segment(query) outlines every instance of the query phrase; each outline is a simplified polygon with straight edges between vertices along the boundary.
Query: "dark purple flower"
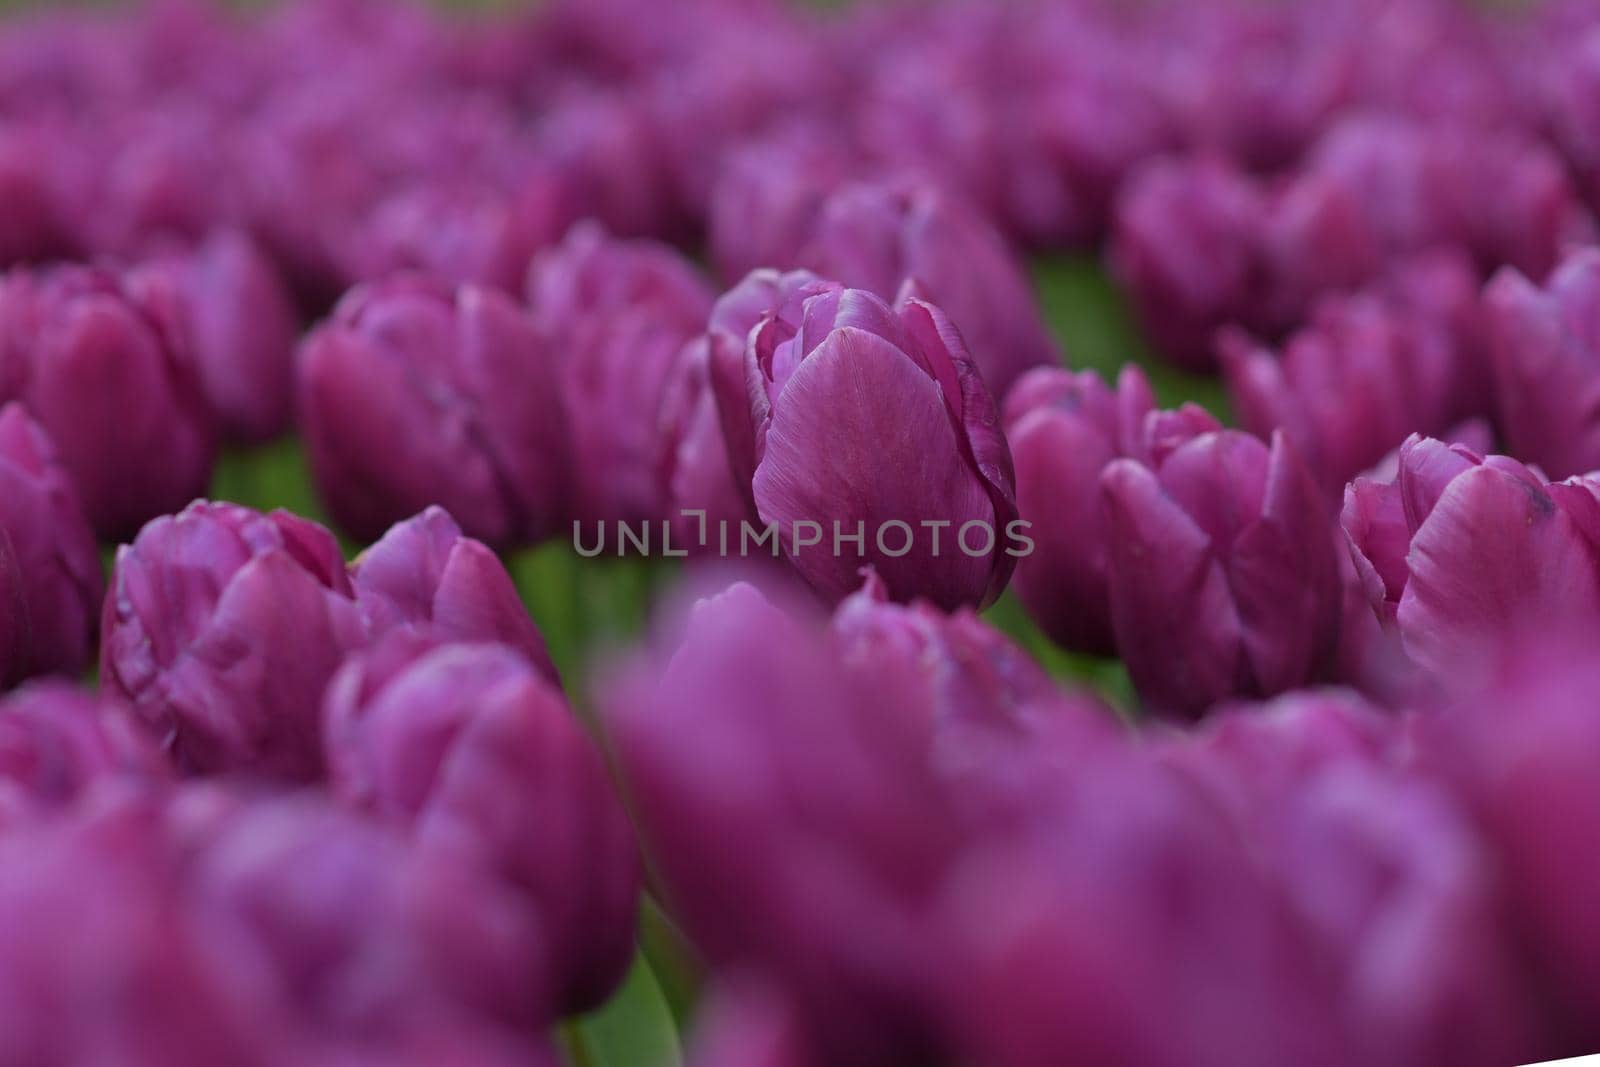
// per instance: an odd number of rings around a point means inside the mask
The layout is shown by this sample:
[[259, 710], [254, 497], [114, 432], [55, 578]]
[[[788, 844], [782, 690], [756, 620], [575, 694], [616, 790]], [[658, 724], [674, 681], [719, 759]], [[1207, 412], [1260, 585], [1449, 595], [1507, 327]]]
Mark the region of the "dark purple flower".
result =
[[1073, 373], [1057, 368], [1035, 370], [1020, 380], [1005, 401], [1005, 426], [1016, 469], [1018, 508], [1035, 543], [1034, 551], [1018, 561], [1014, 585], [1025, 608], [1051, 639], [1068, 649], [1104, 655], [1115, 651], [1106, 578], [1108, 546], [1105, 520], [1096, 501], [1101, 472], [1115, 458], [1125, 456], [1153, 463], [1195, 436], [1222, 428], [1213, 416], [1192, 404], [1171, 412], [1157, 412], [1149, 382], [1136, 366], [1121, 371], [1114, 391], [1093, 371]]
[[266, 516], [236, 505], [198, 501], [179, 514], [150, 522], [133, 542], [119, 549], [101, 627], [101, 684], [128, 699], [144, 723], [187, 773], [238, 772], [294, 779], [317, 778], [323, 766], [318, 713], [323, 690], [347, 652], [365, 643], [365, 630], [337, 543], [323, 527], [281, 511]]
[[940, 305], [958, 323], [991, 394], [1002, 397], [1020, 374], [1035, 366], [1060, 364], [1062, 357], [1045, 326], [1027, 276], [1002, 235], [971, 207], [926, 183], [880, 182], [849, 185], [831, 195], [820, 207], [813, 229], [796, 262], [847, 286], [873, 291], [892, 300], [907, 280], [915, 282], [918, 297]]
[[1460, 253], [1444, 251], [1402, 262], [1388, 279], [1352, 294], [1325, 298], [1316, 308], [1309, 324], [1286, 341], [1279, 356], [1237, 331], [1225, 333], [1217, 346], [1241, 426], [1264, 438], [1282, 428], [1329, 491], [1339, 492], [1348, 480], [1365, 471], [1413, 432], [1442, 434], [1468, 416], [1485, 415], [1491, 402], [1476, 273]]
[[555, 351], [511, 298], [496, 290], [468, 285], [455, 290], [439, 281], [412, 276], [351, 290], [329, 321], [310, 334], [301, 349], [298, 371], [299, 411], [313, 472], [322, 495], [342, 529], [361, 540], [373, 540], [390, 526], [436, 503], [446, 508], [470, 534], [497, 546], [544, 538], [556, 530], [565, 516], [571, 472]]
[[97, 787], [109, 782], [156, 783], [170, 775], [169, 764], [122, 704], [96, 697], [71, 685], [53, 682], [30, 685], [0, 700], [0, 824], [9, 829], [28, 816], [69, 806]]
[[649, 242], [613, 240], [595, 225], [580, 225], [558, 246], [537, 257], [529, 276], [531, 314], [561, 362], [561, 389], [573, 438], [576, 492], [575, 516], [582, 521], [653, 521], [666, 516], [670, 501], [663, 480], [663, 402], [689, 341], [703, 333], [713, 297], [707, 285], [690, 264], [670, 248]]
[[37, 674], [82, 672], [92, 661], [94, 637], [104, 582], [95, 541], [66, 472], [58, 464], [49, 439], [19, 404], [0, 406], [0, 689]]
[[1275, 433], [1270, 446], [1243, 432], [1225, 430], [1201, 434], [1149, 463], [1130, 458], [1112, 460], [1099, 478], [1108, 543], [1107, 581], [1116, 646], [1146, 704], [1166, 714], [1197, 715], [1224, 697], [1272, 695], [1320, 678], [1331, 668], [1339, 634], [1341, 590], [1330, 509], [1283, 433]]
[[629, 821], [611, 786], [603, 760], [552, 683], [518, 649], [488, 644], [450, 644], [416, 633], [400, 632], [349, 664], [329, 687], [325, 712], [328, 752], [335, 790], [351, 802], [413, 827], [419, 851], [445, 862], [452, 856], [469, 857], [497, 875], [529, 901], [545, 943], [544, 963], [556, 1009], [564, 1015], [600, 1005], [622, 978], [633, 955], [633, 929], [640, 875]]
[[[893, 308], [874, 294], [829, 283], [804, 284], [804, 276], [762, 277], [736, 290], [739, 304], [768, 292], [774, 302], [746, 340], [741, 368], [732, 345], [713, 352], [717, 394], [735, 477], [749, 474], [753, 504], [762, 522], [772, 525], [789, 560], [821, 595], [836, 601], [857, 587], [859, 567], [871, 563], [896, 599], [925, 598], [943, 607], [990, 603], [1001, 593], [1015, 563], [1015, 508], [1010, 457], [990, 395], [956, 328], [938, 307], [906, 295]], [[719, 310], [734, 312], [732, 293]]]
[[1383, 622], [1396, 628], [1410, 657], [1435, 673], [1469, 666], [1484, 648], [1537, 621], [1592, 618], [1600, 611], [1600, 566], [1596, 560], [1595, 538], [1600, 537], [1600, 490], [1587, 478], [1551, 484], [1537, 472], [1505, 456], [1483, 456], [1466, 447], [1414, 435], [1400, 449], [1396, 474], [1387, 482], [1358, 477], [1346, 490], [1342, 521], [1368, 602]]
[[1565, 260], [1541, 288], [1512, 267], [1503, 268], [1486, 288], [1485, 299], [1490, 329], [1499, 414], [1508, 445], [1521, 457], [1557, 479], [1600, 469], [1600, 332], [1595, 314], [1600, 307], [1600, 251], [1582, 250]]
[[44, 124], [0, 123], [0, 199], [8, 205], [4, 221], [0, 223], [0, 264], [7, 266], [19, 263], [40, 261], [74, 253], [78, 243], [70, 227], [73, 201], [60, 171], [64, 165], [62, 157], [71, 154], [71, 140]]
[[269, 440], [289, 428], [293, 395], [293, 355], [300, 328], [297, 311], [275, 267], [246, 235], [236, 230], [216, 231], [190, 253], [157, 259], [135, 271], [129, 282], [145, 299], [174, 302], [188, 335], [202, 391], [224, 440], [251, 445]]
[[129, 536], [149, 518], [181, 507], [205, 490], [215, 451], [212, 423], [197, 382], [185, 330], [168, 302], [145, 300], [113, 274], [93, 268], [65, 267], [37, 273], [13, 272], [0, 282], [0, 368], [0, 400], [20, 398], [53, 441], [59, 461], [71, 476], [90, 522], [102, 540]]

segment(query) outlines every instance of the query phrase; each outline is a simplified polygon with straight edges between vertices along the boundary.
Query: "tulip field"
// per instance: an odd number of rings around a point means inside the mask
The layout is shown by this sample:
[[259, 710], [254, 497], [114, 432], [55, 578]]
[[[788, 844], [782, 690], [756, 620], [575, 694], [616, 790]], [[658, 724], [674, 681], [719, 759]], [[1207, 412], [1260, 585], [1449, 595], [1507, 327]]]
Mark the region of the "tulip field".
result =
[[0, 1067], [1513, 1067], [1600, 1053], [1600, 3], [1595, 0], [577, 0], [452, 4], [405, 0], [0, 2]]

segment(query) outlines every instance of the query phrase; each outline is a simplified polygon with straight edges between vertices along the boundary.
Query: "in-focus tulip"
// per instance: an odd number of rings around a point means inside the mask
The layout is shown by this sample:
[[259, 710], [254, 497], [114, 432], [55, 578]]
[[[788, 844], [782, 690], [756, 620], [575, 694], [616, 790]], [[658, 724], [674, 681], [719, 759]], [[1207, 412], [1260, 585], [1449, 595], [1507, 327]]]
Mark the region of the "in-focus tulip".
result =
[[445, 641], [501, 643], [522, 653], [553, 685], [561, 684], [538, 628], [520, 600], [514, 584], [500, 559], [483, 543], [465, 536], [445, 510], [434, 507], [392, 528], [351, 563], [349, 575], [370, 634], [376, 638], [401, 627], [424, 631]]
[[1395, 477], [1386, 482], [1359, 477], [1346, 490], [1342, 522], [1368, 602], [1384, 623], [1397, 628], [1409, 657], [1444, 679], [1473, 665], [1482, 651], [1536, 622], [1592, 618], [1600, 614], [1600, 570], [1595, 547], [1600, 534], [1600, 486], [1585, 478], [1552, 484], [1534, 470], [1505, 456], [1484, 456], [1466, 447], [1414, 435], [1400, 449]]
[[114, 275], [94, 268], [62, 267], [37, 273], [13, 272], [0, 281], [0, 361], [1, 400], [20, 398], [53, 440], [59, 460], [70, 475], [96, 534], [107, 540], [130, 536], [146, 519], [178, 509], [205, 490], [215, 452], [214, 433], [196, 377], [185, 332], [172, 307], [142, 299]]
[[151, 261], [132, 274], [131, 285], [148, 299], [174, 301], [188, 332], [192, 355], [205, 398], [224, 440], [243, 444], [261, 443], [281, 434], [290, 423], [293, 394], [293, 354], [298, 335], [298, 314], [276, 269], [246, 234], [226, 229], [213, 234], [190, 253]]
[[781, 547], [800, 574], [825, 598], [837, 600], [857, 588], [862, 565], [872, 564], [898, 601], [921, 597], [947, 609], [963, 604], [987, 605], [1003, 591], [1019, 551], [1010, 454], [998, 425], [995, 405], [957, 329], [939, 307], [906, 295], [893, 307], [873, 293], [820, 283], [773, 294], [777, 300], [750, 335], [741, 356], [728, 345], [713, 351], [717, 396], [735, 475], [750, 471], [750, 493], [760, 521], [775, 527]]
[[1107, 580], [1116, 645], [1142, 698], [1154, 711], [1195, 716], [1226, 696], [1270, 696], [1319, 678], [1331, 668], [1339, 634], [1341, 591], [1330, 509], [1286, 437], [1276, 432], [1270, 446], [1243, 432], [1224, 430], [1198, 435], [1149, 465], [1130, 458], [1112, 460], [1100, 480], [1108, 542]]
[[1070, 650], [1109, 656], [1115, 649], [1106, 579], [1108, 545], [1105, 521], [1097, 498], [1101, 471], [1115, 458], [1125, 456], [1153, 464], [1195, 436], [1222, 428], [1213, 416], [1192, 403], [1172, 412], [1157, 411], [1151, 386], [1136, 365], [1121, 370], [1114, 392], [1094, 371], [1073, 373], [1057, 368], [1035, 370], [1021, 379], [1005, 401], [1005, 427], [1016, 469], [1018, 509], [1035, 542], [1034, 552], [1018, 561], [1014, 584], [1024, 608], [1052, 640]]
[[323, 767], [318, 714], [323, 690], [347, 652], [365, 643], [365, 629], [337, 543], [325, 528], [282, 511], [264, 515], [236, 505], [198, 501], [178, 515], [154, 520], [118, 551], [101, 627], [101, 685], [127, 700], [185, 773], [235, 772], [293, 779], [315, 779]]
[[849, 287], [871, 290], [892, 300], [907, 280], [916, 282], [918, 296], [943, 308], [957, 324], [992, 396], [1003, 397], [1017, 377], [1034, 366], [1059, 364], [1062, 357], [1045, 326], [1027, 276], [1002, 235], [972, 207], [928, 184], [877, 182], [846, 186], [821, 204], [810, 238], [795, 262]]
[[30, 676], [49, 673], [76, 674], [90, 665], [104, 580], [94, 538], [66, 472], [58, 464], [50, 441], [19, 404], [0, 406], [0, 690]]
[[1503, 269], [1488, 285], [1484, 295], [1491, 332], [1493, 365], [1501, 423], [1509, 446], [1516, 455], [1558, 479], [1600, 469], [1600, 329], [1600, 317], [1600, 252], [1591, 249], [1573, 253], [1540, 288], [1511, 266]]
[[1401, 263], [1390, 276], [1352, 295], [1327, 297], [1316, 307], [1310, 323], [1287, 340], [1279, 356], [1237, 331], [1226, 331], [1217, 346], [1241, 426], [1264, 438], [1282, 428], [1329, 491], [1340, 492], [1347, 481], [1371, 467], [1414, 432], [1441, 435], [1467, 417], [1489, 414], [1490, 390], [1476, 273], [1462, 253], [1443, 251]]
[[329, 759], [335, 791], [353, 803], [414, 828], [418, 849], [444, 863], [461, 856], [480, 863], [526, 897], [538, 919], [546, 950], [545, 966], [555, 1009], [565, 1015], [600, 1005], [622, 978], [632, 957], [639, 873], [631, 825], [611, 786], [604, 763], [555, 686], [515, 648], [486, 644], [450, 644], [413, 632], [398, 632], [346, 666], [329, 686], [325, 716]]
[[576, 518], [582, 521], [653, 521], [666, 517], [670, 501], [663, 480], [663, 404], [688, 343], [704, 331], [713, 298], [708, 286], [687, 261], [665, 245], [611, 239], [594, 224], [576, 226], [563, 243], [536, 258], [528, 280], [532, 315], [561, 361], [561, 391], [572, 433]]
[[370, 542], [392, 525], [436, 503], [446, 508], [470, 535], [499, 546], [543, 538], [556, 530], [564, 517], [571, 474], [566, 430], [553, 351], [510, 297], [496, 290], [468, 285], [455, 290], [434, 279], [410, 276], [351, 290], [325, 323], [304, 340], [298, 364], [299, 413], [317, 486], [339, 526], [353, 537]]

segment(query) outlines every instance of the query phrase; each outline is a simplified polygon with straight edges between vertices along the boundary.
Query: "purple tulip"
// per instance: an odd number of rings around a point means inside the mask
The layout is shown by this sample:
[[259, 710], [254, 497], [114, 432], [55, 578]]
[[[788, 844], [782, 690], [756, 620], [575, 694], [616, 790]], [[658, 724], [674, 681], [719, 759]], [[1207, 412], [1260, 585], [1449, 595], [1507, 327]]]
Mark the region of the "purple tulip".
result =
[[66, 472], [58, 465], [51, 442], [20, 405], [0, 406], [0, 689], [36, 674], [75, 674], [92, 663], [94, 637], [104, 582], [94, 538]]
[[1270, 696], [1318, 678], [1330, 670], [1339, 635], [1341, 588], [1330, 513], [1317, 487], [1283, 434], [1275, 432], [1270, 447], [1251, 435], [1227, 430], [1200, 434], [1150, 464], [1126, 457], [1107, 464], [1100, 480], [1107, 536], [1107, 582], [1117, 649], [1144, 701], [1155, 711], [1192, 717], [1226, 696]]
[[350, 291], [329, 321], [310, 334], [302, 346], [298, 371], [299, 405], [312, 471], [322, 495], [341, 528], [360, 540], [374, 540], [388, 527], [435, 503], [445, 507], [470, 534], [497, 546], [541, 539], [555, 531], [564, 517], [571, 474], [554, 351], [512, 299], [495, 290], [466, 285], [454, 291], [441, 282], [419, 277], [405, 277]]
[[215, 452], [211, 422], [197, 383], [187, 340], [174, 308], [140, 298], [112, 274], [91, 268], [68, 267], [37, 273], [13, 272], [0, 281], [0, 335], [8, 352], [0, 357], [0, 389], [12, 388], [1, 400], [20, 398], [54, 442], [58, 458], [73, 480], [92, 526], [102, 539], [125, 538], [151, 517], [179, 508], [205, 490]]
[[700, 1013], [685, 1062], [690, 1067], [807, 1067], [815, 1061], [806, 1049], [806, 1043], [792, 1011], [781, 996], [755, 983], [747, 982], [743, 985], [715, 990]]
[[576, 226], [563, 243], [536, 258], [529, 276], [529, 293], [533, 317], [562, 361], [561, 382], [577, 467], [575, 516], [582, 521], [652, 521], [666, 516], [670, 503], [663, 479], [663, 402], [689, 342], [703, 332], [712, 301], [711, 291], [689, 263], [671, 249], [650, 242], [613, 240], [594, 224]]
[[639, 874], [630, 823], [610, 784], [604, 763], [556, 688], [515, 648], [492, 645], [454, 645], [403, 631], [349, 664], [329, 686], [325, 716], [329, 759], [335, 790], [350, 801], [414, 828], [423, 855], [471, 857], [523, 895], [539, 918], [554, 1005], [563, 1015], [597, 1007], [619, 983], [632, 957]]
[[1236, 330], [1226, 333], [1217, 345], [1241, 427], [1264, 438], [1282, 428], [1329, 491], [1339, 492], [1348, 480], [1365, 471], [1413, 432], [1441, 434], [1466, 417], [1485, 413], [1490, 399], [1476, 273], [1461, 254], [1443, 252], [1402, 263], [1388, 280], [1353, 294], [1327, 298], [1317, 307], [1310, 323], [1290, 338], [1279, 357]]
[[923, 597], [943, 607], [991, 603], [1003, 589], [1019, 553], [1010, 454], [998, 429], [993, 402], [955, 327], [938, 307], [906, 295], [893, 308], [873, 294], [824, 282], [793, 290], [790, 277], [762, 279], [737, 291], [741, 301], [769, 288], [775, 301], [748, 338], [739, 367], [735, 348], [725, 345], [713, 352], [717, 394], [735, 477], [750, 471], [750, 494], [761, 521], [776, 529], [778, 541], [796, 569], [823, 596], [836, 601], [855, 589], [861, 566], [872, 564], [897, 600]]
[[1554, 266], [1566, 242], [1583, 232], [1582, 212], [1560, 160], [1526, 133], [1488, 130], [1457, 122], [1424, 124], [1391, 116], [1346, 119], [1323, 136], [1307, 163], [1307, 174], [1334, 184], [1354, 198], [1390, 253], [1412, 252], [1443, 243], [1460, 244], [1472, 253], [1485, 271], [1507, 263], [1537, 278]]
[[118, 552], [101, 627], [101, 682], [109, 691], [127, 698], [145, 724], [187, 773], [236, 771], [292, 779], [314, 779], [323, 769], [317, 714], [324, 688], [346, 653], [362, 645], [367, 637], [337, 543], [325, 528], [282, 511], [265, 516], [235, 505], [198, 501], [178, 515], [154, 520]]
[[18, 263], [40, 261], [74, 253], [77, 243], [70, 229], [70, 200], [55, 161], [71, 151], [70, 140], [42, 125], [7, 123], [0, 125], [0, 199], [8, 205], [5, 221], [0, 224], [0, 264], [8, 266]]
[[687, 551], [706, 550], [720, 542], [722, 529], [736, 530], [749, 509], [747, 494], [735, 479], [725, 440], [713, 381], [712, 356], [713, 347], [731, 341], [708, 334], [687, 344], [671, 374], [663, 402], [660, 428], [662, 461], [661, 480], [670, 508], [670, 545]]
[[1600, 470], [1600, 335], [1591, 324], [1594, 310], [1600, 303], [1600, 252], [1584, 249], [1565, 260], [1541, 289], [1512, 267], [1504, 268], [1491, 282], [1485, 293], [1500, 417], [1508, 443], [1516, 454], [1557, 478]]
[[160, 752], [122, 704], [100, 699], [64, 683], [37, 683], [0, 699], [0, 824], [9, 829], [34, 813], [68, 807], [93, 789], [109, 782], [161, 782], [171, 773]]
[[1152, 464], [1197, 435], [1221, 429], [1214, 417], [1192, 403], [1172, 412], [1156, 412], [1150, 383], [1136, 366], [1122, 369], [1114, 393], [1094, 371], [1074, 373], [1055, 368], [1035, 370], [1020, 380], [1005, 401], [1005, 425], [1016, 468], [1018, 508], [1036, 542], [1034, 552], [1018, 561], [1014, 586], [1025, 609], [1053, 640], [1065, 648], [1101, 655], [1113, 654], [1114, 646], [1106, 575], [1108, 547], [1105, 519], [1095, 502], [1102, 470], [1116, 457], [1127, 456]]
[[1060, 364], [1061, 355], [1045, 327], [1029, 280], [1002, 235], [971, 207], [927, 184], [876, 182], [845, 186], [822, 203], [809, 241], [800, 252], [797, 262], [850, 287], [870, 290], [892, 300], [906, 280], [915, 280], [918, 296], [944, 308], [959, 325], [992, 396], [1003, 396], [1017, 377], [1034, 366]]
[[313, 1036], [396, 1040], [462, 1016], [533, 1029], [549, 1018], [550, 1005], [539, 966], [543, 932], [509, 892], [484, 875], [468, 856], [418, 850], [391, 829], [311, 794], [252, 800], [232, 795], [177, 799], [167, 814], [184, 877], [183, 898], [198, 930], [233, 950], [233, 967], [263, 984], [260, 993]]
[[400, 628], [420, 629], [445, 641], [501, 643], [518, 651], [553, 685], [561, 684], [543, 638], [518, 596], [517, 590], [500, 559], [481, 542], [465, 536], [446, 511], [435, 506], [395, 526], [349, 565], [351, 582], [369, 632], [376, 637]]
[[1533, 470], [1505, 456], [1483, 456], [1466, 447], [1413, 435], [1400, 450], [1397, 473], [1388, 483], [1359, 477], [1346, 490], [1342, 522], [1369, 603], [1382, 621], [1396, 628], [1411, 659], [1435, 673], [1470, 666], [1481, 649], [1534, 622], [1595, 617], [1600, 600], [1600, 572], [1594, 540], [1600, 533], [1600, 487], [1583, 478], [1552, 484]]
[[1213, 333], [1218, 327], [1232, 322], [1272, 338], [1298, 323], [1317, 295], [1354, 286], [1368, 279], [1380, 265], [1375, 232], [1352, 195], [1331, 182], [1306, 177], [1271, 187], [1218, 160], [1202, 157], [1191, 160], [1158, 160], [1132, 176], [1118, 199], [1110, 257], [1115, 272], [1129, 292], [1149, 335], [1163, 355], [1187, 367], [1204, 370], [1214, 368]]
[[251, 445], [272, 439], [289, 427], [293, 392], [293, 356], [299, 325], [296, 309], [276, 269], [245, 234], [229, 230], [214, 233], [189, 255], [173, 256], [146, 264], [132, 275], [131, 285], [148, 299], [175, 301], [191, 342], [201, 388], [224, 440]]

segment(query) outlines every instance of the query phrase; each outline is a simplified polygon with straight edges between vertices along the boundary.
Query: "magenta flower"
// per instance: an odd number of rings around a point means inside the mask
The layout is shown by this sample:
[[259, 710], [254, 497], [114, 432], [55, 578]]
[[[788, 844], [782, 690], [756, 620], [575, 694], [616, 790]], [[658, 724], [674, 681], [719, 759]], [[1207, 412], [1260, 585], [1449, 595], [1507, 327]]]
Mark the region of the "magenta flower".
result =
[[215, 452], [213, 428], [197, 380], [188, 342], [176, 309], [158, 300], [146, 300], [109, 272], [81, 267], [65, 267], [37, 273], [13, 272], [0, 282], [0, 400], [20, 399], [54, 442], [57, 456], [72, 479], [91, 523], [102, 540], [127, 537], [153, 516], [178, 509], [205, 490]]
[[318, 713], [323, 690], [346, 653], [364, 644], [367, 636], [336, 541], [323, 527], [281, 511], [266, 516], [236, 505], [198, 501], [178, 515], [154, 520], [118, 552], [101, 626], [101, 685], [126, 699], [185, 773], [236, 772], [300, 780], [317, 778], [323, 766]]
[[58, 465], [51, 442], [20, 405], [0, 406], [0, 689], [37, 674], [78, 674], [92, 662], [94, 638], [104, 582], [94, 538], [66, 472]]
[[0, 824], [8, 829], [41, 812], [66, 809], [106, 783], [162, 783], [170, 774], [169, 764], [125, 706], [62, 683], [51, 682], [30, 685], [0, 700]]

